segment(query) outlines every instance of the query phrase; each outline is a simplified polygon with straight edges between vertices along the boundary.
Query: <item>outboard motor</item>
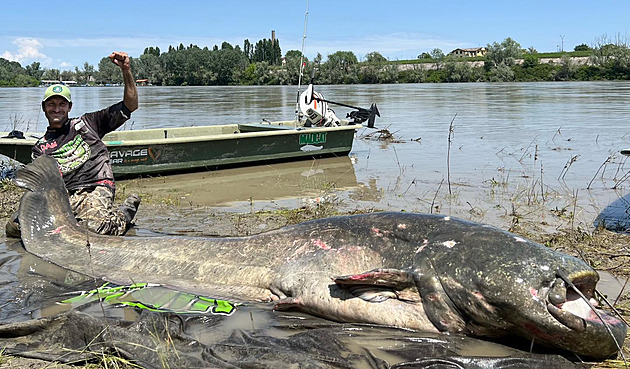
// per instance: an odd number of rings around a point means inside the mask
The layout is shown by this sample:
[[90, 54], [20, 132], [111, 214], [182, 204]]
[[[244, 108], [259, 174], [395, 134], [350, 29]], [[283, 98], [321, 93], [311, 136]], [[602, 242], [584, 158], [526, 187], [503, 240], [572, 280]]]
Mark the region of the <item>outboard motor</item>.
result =
[[308, 87], [300, 96], [300, 100], [299, 102], [300, 110], [306, 118], [305, 126], [340, 126], [340, 119], [335, 114], [333, 110], [329, 108], [328, 103], [321, 94], [314, 91], [311, 83]]
[[358, 124], [367, 121], [367, 128], [374, 128], [375, 117], [380, 117], [380, 113], [375, 103], [372, 104], [369, 109], [359, 107], [324, 99], [322, 95], [313, 90], [313, 85], [309, 84], [308, 88], [299, 96], [299, 105], [301, 113], [306, 117], [305, 127], [313, 125], [320, 126], [337, 126], [341, 125], [341, 121], [335, 114], [333, 110], [328, 107], [329, 103], [354, 109], [356, 110], [349, 113], [345, 116], [351, 120], [349, 124]]

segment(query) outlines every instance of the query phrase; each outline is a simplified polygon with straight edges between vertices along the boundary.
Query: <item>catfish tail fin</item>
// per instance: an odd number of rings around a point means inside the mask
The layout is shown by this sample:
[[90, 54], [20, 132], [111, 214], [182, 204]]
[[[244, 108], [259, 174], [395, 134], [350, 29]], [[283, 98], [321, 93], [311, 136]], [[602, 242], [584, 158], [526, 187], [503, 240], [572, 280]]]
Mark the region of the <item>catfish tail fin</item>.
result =
[[25, 246], [31, 241], [57, 230], [61, 229], [65, 226], [76, 227], [77, 223], [70, 205], [69, 198], [55, 159], [48, 156], [41, 156], [17, 172], [15, 183], [20, 187], [27, 189], [21, 200], [18, 212], [18, 217]]

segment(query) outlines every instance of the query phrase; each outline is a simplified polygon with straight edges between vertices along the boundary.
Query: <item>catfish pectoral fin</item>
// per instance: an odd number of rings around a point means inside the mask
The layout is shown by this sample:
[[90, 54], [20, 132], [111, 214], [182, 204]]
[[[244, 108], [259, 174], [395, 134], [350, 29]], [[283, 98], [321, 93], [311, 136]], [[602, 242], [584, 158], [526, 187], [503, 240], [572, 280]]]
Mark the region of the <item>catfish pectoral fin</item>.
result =
[[396, 293], [391, 289], [389, 288], [371, 285], [354, 285], [350, 286], [341, 287], [354, 296], [368, 302], [380, 302], [384, 301], [388, 299], [397, 299], [398, 297]]
[[340, 276], [334, 277], [334, 282], [339, 285], [354, 285], [358, 284], [365, 285], [372, 285], [387, 286], [399, 289], [404, 289], [415, 285], [413, 274], [410, 272], [398, 269], [376, 269], [354, 275]]
[[370, 271], [353, 275], [341, 276], [333, 278], [333, 280], [339, 288], [345, 290], [354, 296], [369, 302], [381, 302], [387, 299], [396, 299], [414, 302], [419, 302], [421, 298], [415, 284], [412, 272], [396, 269], [375, 269]]
[[288, 298], [283, 298], [277, 301], [274, 305], [273, 310], [281, 311], [292, 310], [303, 310], [305, 306], [302, 300], [298, 298], [286, 297]]

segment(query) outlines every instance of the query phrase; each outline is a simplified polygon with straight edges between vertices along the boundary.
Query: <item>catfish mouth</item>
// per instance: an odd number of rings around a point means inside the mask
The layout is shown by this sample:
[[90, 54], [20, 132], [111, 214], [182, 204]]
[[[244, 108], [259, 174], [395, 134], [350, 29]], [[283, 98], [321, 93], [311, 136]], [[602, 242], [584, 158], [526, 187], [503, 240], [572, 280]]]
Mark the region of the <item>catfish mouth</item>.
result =
[[581, 332], [585, 330], [589, 324], [602, 325], [605, 323], [616, 324], [622, 323], [615, 318], [602, 311], [594, 311], [600, 305], [594, 297], [595, 289], [598, 279], [597, 272], [585, 271], [568, 277], [565, 273], [558, 272], [558, 276], [552, 284], [547, 297], [547, 310], [559, 323], [575, 331]]

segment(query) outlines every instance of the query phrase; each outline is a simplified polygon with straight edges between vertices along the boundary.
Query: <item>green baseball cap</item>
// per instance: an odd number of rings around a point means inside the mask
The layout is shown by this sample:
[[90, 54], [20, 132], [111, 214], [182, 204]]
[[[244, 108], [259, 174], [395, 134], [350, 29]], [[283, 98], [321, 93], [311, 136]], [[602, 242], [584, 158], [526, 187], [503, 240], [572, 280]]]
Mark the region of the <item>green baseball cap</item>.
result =
[[55, 84], [50, 86], [45, 90], [45, 92], [44, 97], [42, 101], [43, 102], [53, 96], [60, 96], [66, 99], [67, 101], [71, 103], [72, 102], [71, 98], [71, 94], [69, 88], [66, 86], [62, 84]]

